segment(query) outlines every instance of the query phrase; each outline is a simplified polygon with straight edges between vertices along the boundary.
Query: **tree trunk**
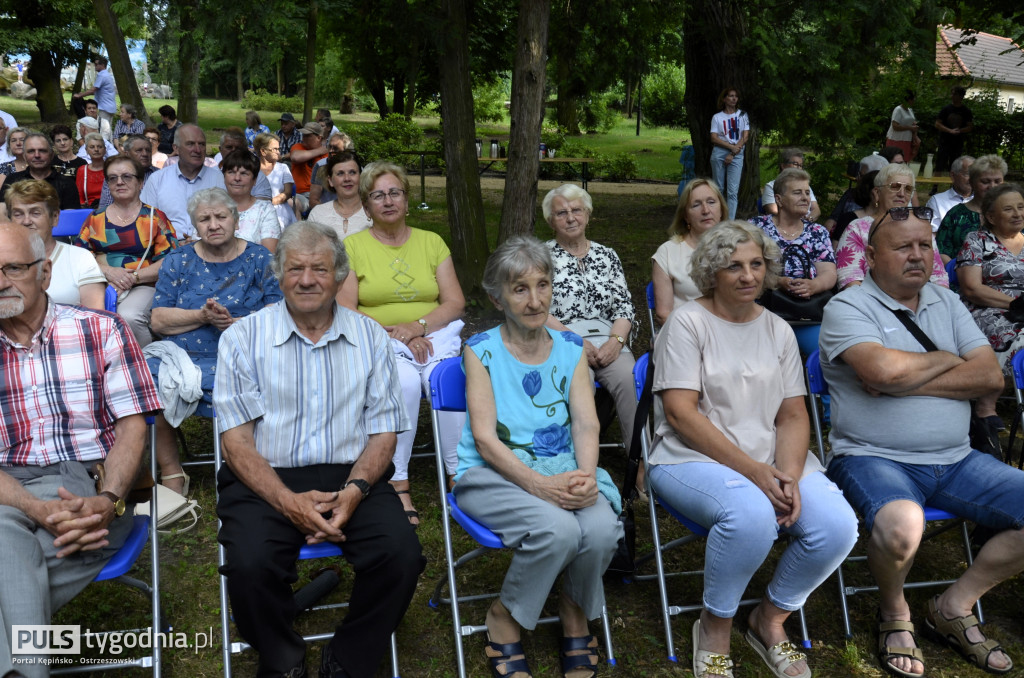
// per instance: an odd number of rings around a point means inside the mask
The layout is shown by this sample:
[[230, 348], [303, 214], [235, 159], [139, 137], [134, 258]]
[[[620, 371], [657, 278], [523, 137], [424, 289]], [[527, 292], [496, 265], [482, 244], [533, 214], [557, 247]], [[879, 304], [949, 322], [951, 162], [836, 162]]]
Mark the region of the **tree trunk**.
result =
[[[695, 156], [695, 170], [697, 176], [711, 177], [710, 157], [712, 148], [710, 133], [711, 119], [718, 110], [717, 97], [724, 87], [736, 87], [740, 94], [740, 108], [745, 110], [744, 97], [750, 100], [755, 98], [758, 85], [758, 65], [738, 55], [743, 43], [749, 36], [749, 29], [740, 0], [709, 0], [705, 2], [688, 4], [683, 38], [686, 85], [684, 99]], [[756, 201], [760, 191], [759, 156], [759, 138], [756, 115], [750, 118], [751, 134], [744, 152], [744, 162], [739, 197], [738, 214], [751, 215], [756, 211]]]
[[632, 73], [627, 73], [625, 77], [624, 84], [625, 97], [624, 104], [624, 109], [627, 114], [627, 118], [631, 119], [633, 116], [633, 104], [634, 106], [633, 96], [634, 82]]
[[284, 90], [284, 71], [283, 66], [284, 56], [277, 62], [276, 67], [277, 94], [279, 95], [283, 94]]
[[66, 123], [70, 114], [65, 104], [60, 84], [60, 66], [55, 62], [53, 54], [49, 51], [29, 51], [30, 62], [26, 75], [31, 81], [36, 90], [36, 104], [40, 113], [41, 121], [45, 123]]
[[236, 100], [241, 102], [244, 98], [243, 72], [241, 55], [240, 54], [236, 60]]
[[391, 111], [397, 113], [404, 113], [405, 107], [405, 83], [401, 76], [396, 76], [392, 84], [393, 94], [393, 98], [391, 107]]
[[537, 186], [539, 167], [538, 149], [544, 110], [544, 87], [550, 4], [549, 0], [520, 0], [517, 33], [517, 46], [514, 60], [510, 116], [511, 120], [506, 181], [499, 232], [499, 243], [512, 236], [533, 234], [536, 212]]
[[107, 48], [109, 63], [121, 103], [128, 103], [135, 107], [137, 118], [149, 125], [150, 120], [131, 63], [126, 42], [110, 0], [92, 0], [97, 22]]
[[72, 90], [73, 94], [82, 91], [90, 53], [90, 46], [86, 42], [82, 47], [81, 54], [78, 60], [76, 78]]
[[571, 94], [568, 83], [570, 78], [572, 65], [569, 57], [564, 55], [557, 59], [555, 71], [556, 75], [556, 85], [558, 93], [556, 104], [555, 118], [558, 128], [564, 130], [566, 134], [579, 135], [578, 98]]
[[409, 63], [405, 75], [405, 80], [407, 84], [404, 106], [402, 110], [406, 119], [411, 120], [415, 111], [417, 90], [417, 82], [419, 74], [422, 52], [419, 34], [414, 34], [411, 38], [410, 48], [409, 46], [410, 56]]
[[380, 79], [376, 79], [372, 82], [365, 83], [378, 108], [379, 114], [381, 118], [386, 117], [390, 111], [386, 96], [386, 89], [384, 83]]
[[446, 192], [453, 260], [459, 273], [459, 279], [467, 298], [486, 301], [480, 284], [488, 254], [486, 230], [475, 145], [475, 126], [467, 35], [466, 0], [442, 0], [441, 9], [447, 25], [440, 35], [440, 87], [442, 106], [442, 124], [447, 171]]
[[354, 113], [354, 94], [353, 94], [355, 78], [347, 78], [346, 91], [343, 96], [341, 105], [338, 112], [343, 115]]
[[199, 0], [176, 0], [179, 12], [180, 33], [178, 59], [179, 63], [180, 79], [178, 87], [179, 95], [177, 103], [177, 119], [187, 123], [196, 123], [198, 118], [197, 102], [198, 98], [198, 80], [200, 57], [198, 26]]
[[303, 121], [314, 120], [313, 112], [315, 88], [315, 77], [316, 55], [318, 6], [316, 0], [309, 0], [307, 18], [306, 69], [306, 79], [304, 95], [304, 104]]

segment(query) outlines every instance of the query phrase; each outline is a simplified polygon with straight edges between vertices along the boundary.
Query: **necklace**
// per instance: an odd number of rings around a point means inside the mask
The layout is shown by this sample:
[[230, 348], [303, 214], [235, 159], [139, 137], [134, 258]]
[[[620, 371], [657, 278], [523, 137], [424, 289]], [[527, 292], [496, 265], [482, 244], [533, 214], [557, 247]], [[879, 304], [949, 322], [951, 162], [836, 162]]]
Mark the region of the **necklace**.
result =
[[803, 230], [803, 224], [794, 234], [782, 227], [780, 223], [778, 226], [777, 224], [777, 229], [786, 239], [790, 240], [795, 238], [802, 234]]
[[362, 206], [360, 202], [354, 209], [347, 214], [342, 209], [342, 205], [341, 201], [336, 199], [334, 202], [334, 211], [342, 218], [343, 224], [343, 232], [348, 233], [349, 219], [362, 210]]
[[[115, 203], [113, 203], [107, 208], [107, 212], [111, 212], [116, 221], [127, 224], [135, 220], [141, 209], [142, 204], [140, 200], [137, 200], [138, 208], [134, 208], [134, 203], [129, 208], [129, 212], [126, 217], [123, 212], [120, 214], [116, 213], [123, 209]], [[113, 210], [116, 206], [117, 210]]]

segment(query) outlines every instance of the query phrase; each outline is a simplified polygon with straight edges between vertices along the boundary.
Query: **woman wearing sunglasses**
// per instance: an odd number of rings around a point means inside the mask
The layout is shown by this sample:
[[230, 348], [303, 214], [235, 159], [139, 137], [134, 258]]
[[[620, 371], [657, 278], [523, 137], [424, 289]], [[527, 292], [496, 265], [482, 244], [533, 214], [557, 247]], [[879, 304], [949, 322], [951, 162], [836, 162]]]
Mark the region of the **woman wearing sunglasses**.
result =
[[[881, 169], [876, 175], [870, 203], [866, 208], [867, 216], [852, 221], [841, 236], [836, 254], [840, 289], [861, 284], [868, 268], [865, 252], [873, 225], [886, 218], [906, 219], [911, 209], [920, 218], [931, 219], [930, 208], [911, 207], [915, 186], [913, 171], [906, 164], [889, 164]], [[948, 278], [933, 235], [932, 245], [934, 260], [931, 281], [948, 288]], [[928, 217], [923, 217], [924, 210], [928, 211]]]

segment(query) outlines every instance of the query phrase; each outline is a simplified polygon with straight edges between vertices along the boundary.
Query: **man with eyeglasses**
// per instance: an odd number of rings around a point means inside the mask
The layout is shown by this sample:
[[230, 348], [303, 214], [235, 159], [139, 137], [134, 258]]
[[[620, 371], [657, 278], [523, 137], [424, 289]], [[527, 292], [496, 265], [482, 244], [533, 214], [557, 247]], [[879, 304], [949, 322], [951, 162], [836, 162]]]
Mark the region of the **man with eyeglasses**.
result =
[[973, 191], [969, 179], [969, 171], [976, 158], [968, 155], [963, 155], [953, 161], [950, 172], [952, 187], [944, 192], [935, 194], [928, 200], [927, 204], [933, 211], [933, 216], [931, 222], [933, 232], [937, 232], [946, 213], [956, 205], [965, 203], [973, 199]]
[[862, 517], [869, 531], [868, 564], [879, 587], [879, 660], [896, 676], [924, 675], [923, 654], [916, 645], [910, 609], [902, 589], [922, 538], [926, 504], [990, 528], [994, 533], [959, 579], [928, 603], [925, 622], [943, 642], [992, 673], [1007, 673], [1013, 663], [995, 640], [987, 639], [970, 609], [985, 592], [1024, 569], [1024, 473], [972, 448], [969, 441], [970, 400], [1003, 388], [1003, 379], [991, 345], [956, 294], [930, 282], [933, 243], [928, 208], [903, 207], [891, 209], [873, 224], [866, 252], [870, 269], [862, 285], [842, 291], [826, 307], [820, 333], [821, 364], [832, 399], [831, 457], [827, 473]]
[[[79, 593], [121, 547], [131, 528], [134, 509], [125, 502], [141, 467], [146, 428], [144, 414], [162, 407], [141, 350], [123, 320], [117, 315], [54, 303], [46, 294], [52, 272], [43, 241], [35, 231], [10, 223], [0, 223], [0, 376], [0, 544], [4, 545], [0, 562], [0, 677], [45, 678], [49, 670], [43, 662], [13, 664], [12, 626], [50, 624], [52, 614]], [[96, 480], [98, 462], [103, 463], [102, 481]]]
[[[57, 192], [61, 209], [77, 209], [81, 206], [77, 189], [72, 180], [65, 177], [53, 167], [53, 152], [51, 140], [44, 134], [37, 132], [29, 132], [24, 141], [24, 154], [28, 166], [25, 170], [9, 175], [0, 190], [0, 201], [3, 201], [10, 186], [22, 180], [33, 179], [48, 182]], [[0, 207], [0, 211], [6, 217], [6, 207]]]
[[[787, 148], [782, 153], [779, 166], [780, 172], [790, 168], [804, 169], [804, 157], [803, 152], [795, 148]], [[766, 183], [761, 197], [762, 209], [764, 213], [773, 215], [778, 214], [778, 208], [775, 202], [774, 179]], [[816, 222], [820, 215], [820, 209], [812, 189], [810, 195], [811, 201], [806, 219], [812, 222]]]

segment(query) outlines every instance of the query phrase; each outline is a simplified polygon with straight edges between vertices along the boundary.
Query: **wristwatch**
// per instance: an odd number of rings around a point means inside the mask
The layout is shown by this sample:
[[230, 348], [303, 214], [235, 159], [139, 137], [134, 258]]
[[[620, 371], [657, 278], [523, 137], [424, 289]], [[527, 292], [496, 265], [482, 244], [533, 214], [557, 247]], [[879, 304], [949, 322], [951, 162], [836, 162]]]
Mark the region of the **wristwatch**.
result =
[[416, 321], [422, 326], [423, 330], [423, 336], [426, 336], [428, 333], [428, 325], [427, 321], [423, 318], [421, 318]]
[[616, 340], [620, 345], [624, 345], [625, 343], [625, 338], [622, 336], [615, 334], [611, 334], [610, 336], [611, 338]]
[[103, 491], [98, 494], [98, 496], [103, 496], [111, 500], [114, 506], [115, 517], [120, 517], [125, 513], [126, 507], [124, 499], [119, 497], [111, 491]]
[[363, 497], [367, 497], [370, 492], [371, 487], [369, 483], [362, 479], [357, 478], [355, 479], [351, 479], [346, 482], [342, 489], [347, 489], [348, 486], [355, 485], [361, 492]]

